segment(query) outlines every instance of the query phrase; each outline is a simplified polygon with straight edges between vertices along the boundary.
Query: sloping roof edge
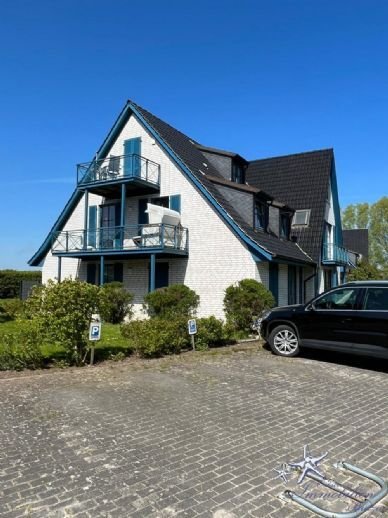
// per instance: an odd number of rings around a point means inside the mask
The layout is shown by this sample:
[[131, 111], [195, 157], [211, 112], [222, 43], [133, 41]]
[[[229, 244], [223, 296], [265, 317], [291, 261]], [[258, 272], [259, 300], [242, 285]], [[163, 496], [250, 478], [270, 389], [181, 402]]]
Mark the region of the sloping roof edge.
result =
[[[248, 249], [261, 259], [270, 261], [277, 257], [277, 255], [269, 251], [249, 237], [222, 205], [213, 196], [184, 162], [146, 119], [140, 111], [135, 103], [128, 100], [96, 154], [96, 159], [104, 158], [104, 156], [128, 119], [129, 116], [133, 114], [146, 129], [151, 133], [161, 146], [164, 149], [202, 194], [217, 211], [222, 218], [237, 236], [247, 245]], [[77, 203], [82, 199], [83, 192], [76, 188], [42, 244], [38, 250], [27, 263], [32, 266], [39, 266], [44, 257], [50, 249], [52, 232], [60, 231], [63, 227]], [[310, 263], [310, 257], [304, 252], [306, 256], [306, 263]]]

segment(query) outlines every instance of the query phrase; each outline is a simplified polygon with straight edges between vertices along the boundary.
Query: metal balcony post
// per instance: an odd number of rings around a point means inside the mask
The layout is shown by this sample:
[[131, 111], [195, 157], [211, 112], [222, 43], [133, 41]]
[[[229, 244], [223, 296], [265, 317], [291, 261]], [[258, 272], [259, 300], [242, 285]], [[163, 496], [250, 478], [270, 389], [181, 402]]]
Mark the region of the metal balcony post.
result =
[[148, 170], [149, 162], [147, 158], [146, 161], [146, 171], [145, 180], [148, 181]]
[[126, 202], [126, 185], [124, 182], [121, 186], [121, 204], [120, 223], [120, 227], [121, 225], [120, 232], [120, 248], [124, 247], [123, 246], [124, 232], [125, 222]]
[[100, 286], [103, 286], [104, 282], [104, 256], [100, 256]]
[[85, 200], [84, 209], [84, 240], [83, 247], [85, 251], [87, 248], [87, 241], [88, 221], [88, 215], [89, 197], [89, 193], [87, 189], [86, 188], [84, 195]]
[[59, 284], [61, 281], [61, 276], [62, 262], [62, 258], [60, 255], [58, 258], [58, 267], [57, 278]]
[[68, 235], [68, 231], [66, 231], [66, 252], [68, 252], [68, 240], [69, 236]]
[[156, 270], [156, 258], [155, 254], [151, 254], [150, 259], [150, 290], [151, 292], [155, 290], [155, 286], [156, 284], [155, 280]]
[[165, 242], [164, 238], [165, 232], [164, 233], [165, 228], [164, 230], [164, 225], [162, 222], [161, 227], [161, 242], [160, 244], [163, 249], [164, 247]]

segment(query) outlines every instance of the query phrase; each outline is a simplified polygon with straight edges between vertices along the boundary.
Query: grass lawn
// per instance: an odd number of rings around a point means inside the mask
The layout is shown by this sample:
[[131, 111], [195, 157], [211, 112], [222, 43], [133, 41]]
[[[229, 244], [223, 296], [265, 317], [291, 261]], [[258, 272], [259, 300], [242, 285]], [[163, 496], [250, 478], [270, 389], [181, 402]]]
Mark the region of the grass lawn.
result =
[[[95, 361], [99, 361], [113, 357], [118, 353], [122, 353], [128, 355], [130, 351], [126, 342], [125, 338], [122, 337], [120, 331], [120, 325], [116, 324], [102, 323], [102, 329], [101, 340], [95, 343]], [[64, 360], [66, 355], [64, 348], [57, 344], [42, 344], [41, 349], [44, 357], [47, 361], [49, 363], [55, 360]], [[5, 334], [10, 334], [17, 331], [18, 325], [17, 321], [13, 320], [5, 321], [0, 321], [0, 349], [2, 346], [2, 336]]]

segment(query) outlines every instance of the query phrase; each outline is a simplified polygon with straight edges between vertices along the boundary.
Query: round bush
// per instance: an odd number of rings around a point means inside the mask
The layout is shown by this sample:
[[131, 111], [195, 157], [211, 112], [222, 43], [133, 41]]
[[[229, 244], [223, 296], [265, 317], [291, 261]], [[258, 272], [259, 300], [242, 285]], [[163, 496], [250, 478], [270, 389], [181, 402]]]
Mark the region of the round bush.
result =
[[32, 369], [42, 368], [43, 364], [43, 358], [40, 347], [40, 334], [38, 328], [34, 322], [30, 321], [19, 321], [18, 328], [15, 332], [3, 335], [1, 340], [0, 355], [0, 370], [21, 370], [25, 368]]
[[123, 287], [123, 284], [119, 282], [111, 282], [113, 283], [104, 284], [100, 290], [100, 310], [102, 319], [107, 322], [115, 324], [122, 323], [126, 317], [130, 318], [132, 315], [132, 307], [133, 295]]
[[197, 350], [205, 350], [211, 347], [219, 346], [225, 344], [225, 339], [224, 326], [222, 321], [218, 319], [214, 316], [209, 316], [211, 317], [197, 319], [197, 333], [195, 336], [195, 345]]
[[199, 296], [192, 290], [188, 287], [182, 284], [177, 284], [156, 290], [147, 294], [144, 299], [144, 305], [150, 317], [167, 318], [173, 318], [178, 316], [189, 317], [195, 314], [195, 312], [199, 304]]
[[179, 353], [183, 347], [187, 347], [189, 341], [185, 319], [172, 319], [168, 320], [158, 319], [151, 319], [147, 320], [136, 320], [122, 325], [121, 328], [122, 335], [128, 340], [128, 344], [139, 356], [148, 358], [151, 357], [156, 357], [168, 354]]
[[254, 317], [260, 316], [262, 312], [273, 307], [276, 302], [271, 292], [260, 283], [253, 279], [243, 279], [236, 284], [229, 286], [226, 290], [224, 300], [224, 308], [228, 324], [233, 327], [236, 331], [242, 331], [249, 332]]

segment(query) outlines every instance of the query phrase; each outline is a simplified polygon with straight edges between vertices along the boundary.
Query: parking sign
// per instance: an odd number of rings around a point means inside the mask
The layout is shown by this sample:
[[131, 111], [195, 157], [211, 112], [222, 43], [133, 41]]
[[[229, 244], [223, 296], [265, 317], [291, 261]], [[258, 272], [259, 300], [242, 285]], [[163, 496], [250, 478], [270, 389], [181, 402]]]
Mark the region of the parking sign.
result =
[[89, 335], [89, 340], [94, 341], [100, 340], [101, 336], [101, 323], [97, 322], [93, 322], [90, 324]]
[[188, 329], [189, 335], [193, 335], [197, 333], [197, 329], [196, 320], [194, 319], [192, 319], [188, 321]]

